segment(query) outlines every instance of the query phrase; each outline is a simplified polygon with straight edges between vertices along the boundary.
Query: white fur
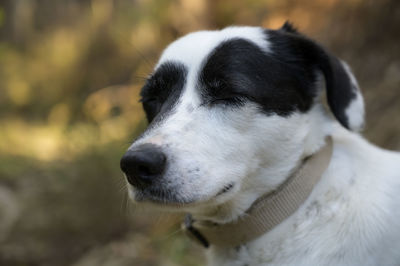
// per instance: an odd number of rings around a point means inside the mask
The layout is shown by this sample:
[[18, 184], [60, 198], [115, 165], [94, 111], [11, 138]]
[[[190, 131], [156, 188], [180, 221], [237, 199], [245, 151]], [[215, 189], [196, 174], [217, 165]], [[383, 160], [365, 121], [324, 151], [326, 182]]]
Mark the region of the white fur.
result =
[[237, 265], [305, 265], [399, 265], [400, 259], [400, 194], [400, 154], [383, 150], [372, 145], [356, 134], [350, 132], [338, 126], [333, 126], [331, 133], [334, 137], [334, 154], [328, 170], [324, 173], [322, 180], [314, 189], [312, 194], [297, 212], [270, 232], [247, 244], [238, 251], [214, 248], [209, 251], [211, 265], [228, 266]]
[[[308, 199], [294, 214], [271, 231], [237, 249], [211, 247], [208, 252], [210, 264], [215, 266], [276, 265], [400, 265], [400, 154], [383, 150], [374, 146], [355, 133], [348, 131], [332, 120], [318, 101], [308, 113], [295, 113], [288, 117], [262, 114], [254, 104], [248, 104], [239, 110], [226, 107], [201, 105], [199, 96], [195, 88], [199, 68], [205, 59], [221, 41], [239, 36], [251, 40], [268, 52], [268, 43], [262, 36], [260, 28], [230, 28], [220, 31], [193, 33], [171, 44], [162, 55], [160, 62], [171, 60], [183, 63], [190, 68], [183, 94], [172, 112], [162, 121], [147, 131], [132, 147], [145, 143], [154, 143], [163, 147], [167, 151], [168, 167], [164, 177], [175, 194], [183, 201], [190, 202], [179, 206], [150, 204], [154, 206], [175, 211], [189, 211], [197, 219], [205, 219], [221, 223], [232, 221], [244, 213], [256, 199], [280, 185], [302, 159], [322, 147], [325, 136], [330, 135], [334, 137], [334, 151], [330, 165]], [[363, 104], [360, 91], [356, 103], [348, 108], [351, 125], [360, 125], [361, 119], [356, 116]], [[228, 192], [219, 196], [218, 192], [231, 182], [235, 186]], [[135, 192], [134, 187], [130, 187], [130, 196], [134, 199]]]

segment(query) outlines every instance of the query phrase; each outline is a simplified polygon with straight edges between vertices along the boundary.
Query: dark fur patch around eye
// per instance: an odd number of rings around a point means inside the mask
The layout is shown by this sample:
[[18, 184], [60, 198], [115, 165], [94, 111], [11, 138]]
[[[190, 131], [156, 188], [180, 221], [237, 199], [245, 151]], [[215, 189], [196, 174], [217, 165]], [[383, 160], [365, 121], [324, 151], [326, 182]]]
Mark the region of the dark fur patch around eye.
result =
[[170, 61], [168, 61], [159, 66], [147, 81], [142, 89], [141, 94], [142, 99], [141, 100], [149, 123], [153, 121], [156, 117], [161, 116], [172, 109], [182, 92], [186, 80], [187, 72], [187, 68], [181, 63]]
[[[310, 109], [315, 95], [315, 73], [313, 66], [305, 64], [299, 57], [286, 48], [287, 44], [277, 42], [275, 40], [271, 42], [270, 53], [263, 51], [256, 45], [249, 41], [238, 38], [221, 43], [210, 55], [206, 60], [199, 77], [199, 87], [204, 102], [218, 102], [218, 99], [234, 99], [238, 98], [257, 103], [265, 113], [274, 113], [283, 116], [287, 116], [297, 110], [304, 112]], [[230, 101], [224, 101], [225, 105], [230, 103]], [[232, 100], [233, 105], [238, 103]]]

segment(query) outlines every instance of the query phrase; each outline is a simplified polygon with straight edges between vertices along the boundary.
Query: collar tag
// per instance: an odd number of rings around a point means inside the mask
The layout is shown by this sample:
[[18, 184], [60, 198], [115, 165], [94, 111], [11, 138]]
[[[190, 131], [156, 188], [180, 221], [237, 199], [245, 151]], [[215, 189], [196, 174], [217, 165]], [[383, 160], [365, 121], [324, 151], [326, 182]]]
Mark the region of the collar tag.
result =
[[182, 224], [182, 229], [188, 237], [204, 247], [207, 248], [209, 247], [209, 243], [207, 239], [196, 229], [193, 226], [193, 221], [191, 214], [186, 214], [184, 221]]

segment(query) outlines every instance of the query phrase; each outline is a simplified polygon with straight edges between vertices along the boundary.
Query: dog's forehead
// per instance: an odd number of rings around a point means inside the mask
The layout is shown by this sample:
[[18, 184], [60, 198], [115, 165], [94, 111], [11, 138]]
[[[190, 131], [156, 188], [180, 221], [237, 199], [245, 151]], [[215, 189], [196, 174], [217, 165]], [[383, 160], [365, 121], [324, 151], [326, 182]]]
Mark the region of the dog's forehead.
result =
[[[260, 112], [269, 115], [275, 114], [286, 117], [297, 111], [304, 112], [309, 110], [316, 95], [315, 83], [316, 75], [315, 64], [308, 60], [302, 52], [306, 41], [298, 41], [302, 38], [281, 30], [269, 30], [258, 27], [232, 27], [217, 31], [203, 31], [189, 34], [174, 42], [165, 49], [150, 79], [141, 93], [144, 98], [144, 108], [150, 110], [146, 113], [150, 122], [157, 114], [158, 120], [173, 116], [193, 116], [192, 112], [187, 112], [191, 107], [208, 106], [206, 107], [222, 106], [239, 107], [249, 103], [256, 105]], [[203, 109], [195, 108], [202, 113]], [[228, 110], [226, 109], [211, 109], [215, 110]]]
[[156, 69], [165, 62], [172, 61], [180, 62], [190, 69], [188, 71], [195, 71], [200, 67], [204, 60], [215, 48], [223, 42], [228, 40], [240, 38], [251, 42], [257, 45], [261, 49], [267, 53], [269, 49], [266, 33], [261, 27], [243, 27], [229, 27], [222, 30], [214, 31], [202, 31], [191, 33], [177, 40], [168, 46], [164, 51], [156, 67]]

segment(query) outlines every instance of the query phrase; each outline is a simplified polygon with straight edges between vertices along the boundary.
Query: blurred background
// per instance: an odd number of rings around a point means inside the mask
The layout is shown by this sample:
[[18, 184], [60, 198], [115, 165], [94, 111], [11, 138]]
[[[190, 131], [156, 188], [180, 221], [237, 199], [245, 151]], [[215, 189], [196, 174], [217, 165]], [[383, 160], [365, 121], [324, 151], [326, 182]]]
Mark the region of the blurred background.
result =
[[73, 265], [77, 266], [170, 265], [202, 265], [204, 261], [202, 249], [185, 238], [179, 230], [179, 216], [145, 212], [132, 206], [126, 199], [124, 183], [119, 167], [119, 159], [134, 138], [146, 125], [137, 94], [164, 47], [176, 38], [192, 31], [204, 29], [215, 29], [231, 25], [258, 25], [278, 29], [288, 18], [303, 32], [315, 39], [351, 65], [364, 93], [367, 109], [367, 126], [364, 133], [369, 140], [386, 148], [400, 151], [400, 0], [365, 1], [359, 0], [307, 0], [303, 1], [261, 0], [59, 0], [0, 0], [0, 265]]

